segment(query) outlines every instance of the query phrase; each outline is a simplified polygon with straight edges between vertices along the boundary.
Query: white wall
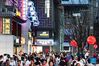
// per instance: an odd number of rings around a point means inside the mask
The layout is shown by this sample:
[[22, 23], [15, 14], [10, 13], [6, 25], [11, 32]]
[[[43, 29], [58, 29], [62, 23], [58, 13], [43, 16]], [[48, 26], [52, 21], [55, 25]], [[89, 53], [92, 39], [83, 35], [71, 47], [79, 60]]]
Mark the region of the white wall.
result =
[[2, 54], [6, 54], [4, 53], [9, 54], [12, 56], [13, 54], [13, 49], [14, 39], [13, 35], [0, 35], [0, 56]]

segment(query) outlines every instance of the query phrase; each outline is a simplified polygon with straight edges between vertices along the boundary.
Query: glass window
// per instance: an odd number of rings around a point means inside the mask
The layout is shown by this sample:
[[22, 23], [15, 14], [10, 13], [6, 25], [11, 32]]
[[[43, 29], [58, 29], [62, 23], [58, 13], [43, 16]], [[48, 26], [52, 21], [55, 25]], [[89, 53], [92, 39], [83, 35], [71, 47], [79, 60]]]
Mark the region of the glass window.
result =
[[8, 18], [3, 18], [3, 34], [10, 34], [10, 19]]

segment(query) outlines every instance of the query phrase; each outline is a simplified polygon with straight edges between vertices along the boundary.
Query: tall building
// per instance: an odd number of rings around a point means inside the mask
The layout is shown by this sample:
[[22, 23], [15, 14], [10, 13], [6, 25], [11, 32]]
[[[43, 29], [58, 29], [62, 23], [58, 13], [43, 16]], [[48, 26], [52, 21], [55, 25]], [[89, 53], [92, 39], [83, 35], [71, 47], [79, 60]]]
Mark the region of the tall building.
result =
[[43, 49], [47, 49], [46, 50], [48, 49], [49, 52], [51, 49], [50, 49], [54, 42], [54, 40], [52, 36], [54, 35], [53, 28], [54, 30], [54, 22], [53, 15], [54, 17], [53, 12], [53, 0], [34, 0], [35, 9], [37, 13], [38, 19], [40, 23], [39, 25], [35, 27], [36, 26], [32, 26], [33, 36], [34, 37], [34, 41], [33, 45], [36, 47], [41, 47], [42, 48], [41, 52], [42, 51], [44, 50], [44, 52], [47, 52]]

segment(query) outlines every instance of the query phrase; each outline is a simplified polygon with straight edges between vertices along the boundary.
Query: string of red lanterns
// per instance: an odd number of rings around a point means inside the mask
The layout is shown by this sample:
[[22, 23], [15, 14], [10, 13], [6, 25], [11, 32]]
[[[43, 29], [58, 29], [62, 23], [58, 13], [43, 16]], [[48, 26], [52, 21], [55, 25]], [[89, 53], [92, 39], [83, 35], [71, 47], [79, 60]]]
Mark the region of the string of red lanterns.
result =
[[[94, 36], [88, 36], [87, 41], [88, 44], [93, 45], [93, 46], [95, 49], [98, 48], [98, 45], [94, 43], [96, 43], [96, 37]], [[74, 47], [78, 47], [76, 40], [71, 40], [70, 43], [70, 45]]]

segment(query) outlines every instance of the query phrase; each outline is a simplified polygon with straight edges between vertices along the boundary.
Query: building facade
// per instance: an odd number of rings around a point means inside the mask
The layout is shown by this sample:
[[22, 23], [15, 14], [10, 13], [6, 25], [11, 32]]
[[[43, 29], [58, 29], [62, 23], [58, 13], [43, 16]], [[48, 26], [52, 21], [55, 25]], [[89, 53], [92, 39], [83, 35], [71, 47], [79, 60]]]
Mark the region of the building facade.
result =
[[[22, 19], [20, 17], [21, 14], [20, 11], [19, 11], [17, 6], [18, 4], [17, 5], [18, 0], [17, 1], [15, 0], [1, 0], [0, 5], [0, 35], [3, 36], [3, 34], [5, 38], [5, 36], [12, 37], [13, 35], [13, 40], [11, 39], [13, 43], [14, 41], [13, 46], [11, 49], [13, 48], [13, 50], [16, 50], [12, 53], [17, 53], [17, 47], [21, 46], [21, 40], [22, 26], [21, 24], [26, 22]], [[2, 46], [1, 44], [0, 46]], [[6, 49], [5, 47], [4, 49]]]
[[33, 43], [34, 47], [37, 47], [35, 48], [40, 47], [42, 48], [41, 52], [42, 51], [44, 50], [45, 53], [46, 51], [45, 50], [52, 51], [51, 50], [51, 46], [53, 46], [54, 40], [53, 36], [54, 34], [54, 30], [53, 32], [54, 26], [54, 20], [53, 16], [54, 18], [53, 11], [53, 4], [54, 6], [53, 0], [34, 0], [35, 9], [37, 13], [38, 19], [40, 23], [38, 26], [33, 26], [32, 24], [32, 28], [31, 26], [32, 30], [33, 33], [32, 34], [34, 38], [33, 42], [34, 41]]

